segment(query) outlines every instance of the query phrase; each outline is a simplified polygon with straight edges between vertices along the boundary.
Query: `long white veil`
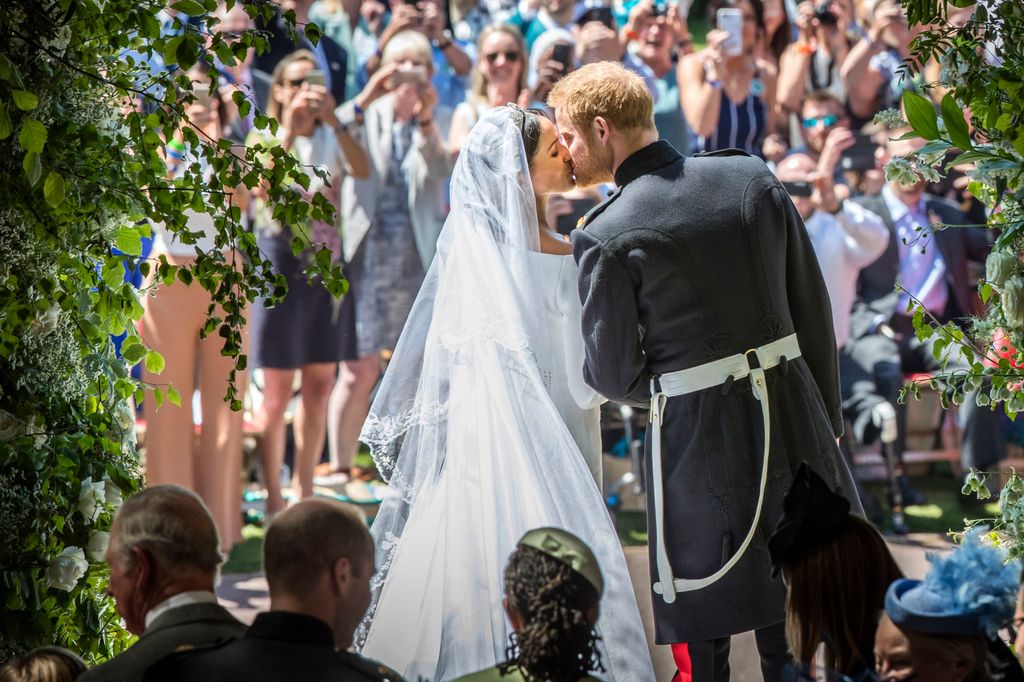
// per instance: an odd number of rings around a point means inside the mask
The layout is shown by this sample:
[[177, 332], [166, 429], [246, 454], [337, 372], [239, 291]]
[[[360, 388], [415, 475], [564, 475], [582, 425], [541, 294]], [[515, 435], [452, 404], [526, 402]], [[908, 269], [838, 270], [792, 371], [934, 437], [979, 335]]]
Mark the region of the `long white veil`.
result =
[[470, 132], [454, 169], [451, 185], [452, 208], [438, 241], [436, 254], [375, 399], [361, 435], [390, 489], [371, 528], [377, 547], [377, 574], [372, 582], [373, 601], [356, 640], [366, 654], [396, 668], [409, 679], [447, 680], [503, 662], [509, 627], [501, 607], [503, 569], [516, 542], [529, 528], [553, 524], [574, 532], [592, 547], [605, 575], [606, 589], [598, 628], [603, 637], [607, 680], [654, 680], [639, 614], [619, 542], [598, 490], [578, 448], [547, 393], [535, 353], [537, 335], [544, 335], [541, 284], [531, 276], [530, 253], [540, 251], [536, 207], [521, 133], [503, 107], [487, 113]]

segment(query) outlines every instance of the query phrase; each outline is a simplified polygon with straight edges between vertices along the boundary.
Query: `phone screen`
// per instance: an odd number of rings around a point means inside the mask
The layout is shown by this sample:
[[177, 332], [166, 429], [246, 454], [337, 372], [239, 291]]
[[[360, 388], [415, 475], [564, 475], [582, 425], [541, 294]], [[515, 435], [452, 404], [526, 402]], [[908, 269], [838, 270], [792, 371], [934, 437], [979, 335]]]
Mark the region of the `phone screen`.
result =
[[875, 154], [877, 145], [870, 134], [856, 133], [854, 145], [842, 152], [840, 156], [840, 169], [844, 171], [862, 171], [876, 168]]
[[559, 62], [563, 65], [563, 73], [568, 72], [571, 56], [571, 46], [563, 43], [564, 44], [556, 44], [553, 49], [552, 60]]
[[326, 81], [324, 72], [320, 70], [311, 70], [306, 76], [304, 80], [306, 84], [324, 86], [326, 85]]
[[736, 8], [719, 8], [716, 15], [716, 25], [718, 29], [728, 33], [728, 37], [722, 44], [722, 48], [726, 55], [736, 56], [742, 53], [743, 49], [743, 15], [741, 10]]

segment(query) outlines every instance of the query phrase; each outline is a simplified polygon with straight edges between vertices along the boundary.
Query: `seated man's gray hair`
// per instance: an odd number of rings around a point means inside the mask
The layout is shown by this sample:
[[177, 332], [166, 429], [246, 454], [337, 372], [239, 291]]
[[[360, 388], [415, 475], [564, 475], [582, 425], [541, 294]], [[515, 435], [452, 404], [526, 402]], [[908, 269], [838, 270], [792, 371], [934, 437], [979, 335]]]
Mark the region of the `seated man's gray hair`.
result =
[[219, 550], [219, 539], [216, 526], [206, 506], [194, 492], [175, 485], [160, 485], [144, 489], [125, 501], [117, 515], [112, 548], [126, 565], [130, 565], [132, 548], [137, 547], [150, 553], [163, 569], [172, 572], [190, 568], [214, 572], [223, 560]]

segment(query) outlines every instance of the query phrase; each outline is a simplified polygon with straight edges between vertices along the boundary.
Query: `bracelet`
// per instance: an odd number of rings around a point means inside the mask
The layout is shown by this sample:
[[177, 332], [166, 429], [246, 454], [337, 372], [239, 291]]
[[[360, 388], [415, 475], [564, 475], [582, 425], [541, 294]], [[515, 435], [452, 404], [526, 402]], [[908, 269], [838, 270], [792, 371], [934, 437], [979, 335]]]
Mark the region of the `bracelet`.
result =
[[416, 123], [419, 127], [424, 128], [429, 126], [433, 123], [433, 119], [427, 118], [429, 119], [417, 119]]
[[683, 48], [691, 46], [693, 42], [691, 38], [683, 38], [685, 39], [678, 40], [676, 44], [678, 47]]
[[439, 40], [435, 41], [435, 46], [441, 50], [444, 51], [451, 47], [453, 43], [451, 40], [446, 38], [443, 42]]
[[719, 90], [723, 87], [720, 81], [716, 79], [707, 79], [705, 82], [711, 86], [713, 90]]
[[805, 56], [809, 56], [814, 54], [815, 50], [810, 43], [806, 42], [798, 42], [794, 44], [798, 53]]

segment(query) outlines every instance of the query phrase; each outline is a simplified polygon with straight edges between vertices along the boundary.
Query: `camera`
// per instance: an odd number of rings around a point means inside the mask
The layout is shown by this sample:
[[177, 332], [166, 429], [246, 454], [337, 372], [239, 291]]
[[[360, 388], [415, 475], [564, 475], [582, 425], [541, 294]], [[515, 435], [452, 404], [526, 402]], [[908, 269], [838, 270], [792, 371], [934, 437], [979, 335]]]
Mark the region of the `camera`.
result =
[[822, 26], [828, 26], [832, 27], [837, 25], [837, 17], [831, 8], [831, 3], [826, 3], [815, 7], [815, 16]]
[[812, 196], [814, 188], [811, 183], [804, 181], [787, 181], [782, 183], [783, 187], [791, 197], [799, 197], [808, 198]]

